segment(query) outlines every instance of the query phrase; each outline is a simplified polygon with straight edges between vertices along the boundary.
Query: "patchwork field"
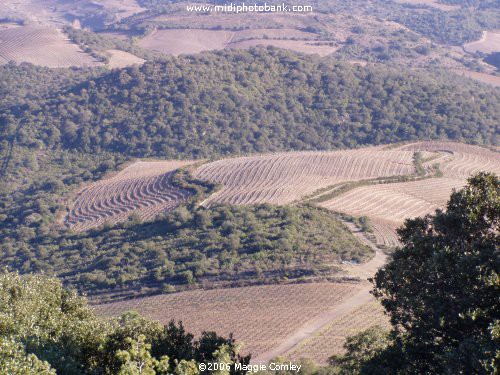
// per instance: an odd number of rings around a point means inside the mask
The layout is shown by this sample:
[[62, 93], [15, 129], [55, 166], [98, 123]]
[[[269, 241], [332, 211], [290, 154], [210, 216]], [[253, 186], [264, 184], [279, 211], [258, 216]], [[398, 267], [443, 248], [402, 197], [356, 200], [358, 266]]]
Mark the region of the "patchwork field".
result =
[[[463, 187], [470, 175], [482, 170], [500, 173], [500, 155], [496, 152], [480, 147], [458, 143], [429, 141], [403, 145], [396, 148], [368, 148], [357, 150], [330, 152], [299, 152], [226, 159], [202, 165], [194, 172], [196, 177], [222, 184], [223, 188], [202, 203], [208, 207], [217, 203], [246, 204], [263, 203], [286, 204], [298, 201], [316, 191], [319, 197], [332, 195], [331, 199], [319, 199], [322, 207], [353, 216], [369, 216], [373, 225], [373, 234], [377, 243], [386, 247], [394, 247], [399, 243], [394, 230], [406, 219], [431, 213], [438, 208], [443, 208], [453, 190]], [[429, 174], [434, 165], [438, 165], [443, 177], [415, 181], [386, 183], [354, 187], [334, 195], [335, 190], [345, 188], [345, 183], [385, 177], [412, 175], [415, 171], [412, 159], [416, 151], [424, 158], [423, 167]]]
[[295, 152], [267, 155], [226, 159], [203, 165], [194, 172], [195, 177], [219, 183], [225, 186], [203, 203], [207, 206], [216, 203], [247, 204], [263, 203], [284, 204], [292, 202], [319, 189], [342, 182], [360, 180], [380, 177], [412, 174], [415, 170], [412, 163], [413, 151], [402, 151], [382, 150], [374, 147], [356, 150], [325, 152]]
[[50, 67], [93, 66], [101, 64], [89, 55], [85, 53], [77, 46], [69, 41], [59, 30], [50, 27], [32, 26], [21, 26], [5, 29], [0, 29], [0, 65], [13, 61], [18, 63], [23, 62], [28, 62], [38, 65]]
[[125, 51], [115, 50], [109, 50], [106, 52], [110, 54], [110, 59], [107, 65], [112, 68], [121, 68], [136, 64], [141, 65], [145, 62], [145, 60]]
[[144, 38], [140, 40], [139, 45], [144, 48], [153, 50], [168, 54], [174, 55], [199, 53], [203, 51], [224, 49], [230, 41], [233, 34], [231, 31], [221, 30], [208, 30], [186, 29], [170, 29], [156, 31]]
[[[324, 152], [290, 152], [224, 159], [200, 165], [193, 172], [194, 177], [222, 185], [221, 189], [204, 200], [201, 205], [208, 207], [223, 203], [241, 205], [266, 203], [278, 205], [296, 203], [306, 198], [326, 209], [356, 217], [366, 216], [370, 218], [373, 230], [372, 237], [379, 246], [393, 247], [399, 244], [395, 230], [406, 219], [428, 214], [444, 206], [453, 190], [464, 186], [469, 176], [480, 171], [489, 171], [500, 174], [500, 153], [484, 148], [459, 143], [430, 141], [413, 143], [394, 147], [372, 147], [355, 150]], [[78, 232], [104, 224], [125, 221], [133, 212], [144, 220], [149, 220], [159, 213], [174, 208], [188, 198], [188, 193], [170, 186], [171, 171], [190, 162], [138, 162], [111, 178], [100, 181], [80, 190], [67, 212], [65, 223]], [[404, 176], [415, 178], [415, 165], [413, 159], [416, 152], [420, 153], [423, 159], [422, 167], [429, 176], [423, 180], [397, 181]], [[434, 177], [436, 165], [442, 177]]]
[[133, 212], [143, 220], [150, 220], [159, 213], [173, 209], [189, 197], [189, 192], [172, 186], [170, 182], [173, 171], [191, 162], [185, 162], [167, 161], [165, 162], [138, 162], [128, 167], [113, 177], [99, 181], [84, 188], [78, 192], [64, 220], [66, 225], [76, 231], [81, 231], [96, 227], [105, 223], [115, 223], [126, 220]]
[[179, 29], [173, 29], [159, 30], [154, 32], [142, 39], [139, 43], [141, 47], [152, 50], [174, 55], [198, 53], [203, 51], [212, 50], [218, 50], [226, 48], [239, 49], [245, 49], [259, 45], [273, 46], [311, 54], [316, 53], [322, 56], [335, 52], [336, 48], [331, 45], [328, 41], [318, 41], [318, 35], [294, 29], [265, 29], [259, 29], [239, 30], [235, 31], [225, 30]]
[[482, 147], [449, 142], [420, 142], [399, 147], [398, 150], [406, 151], [433, 152], [436, 156], [423, 165], [438, 163], [443, 176], [439, 178], [431, 178], [419, 181], [373, 185], [357, 187], [333, 198], [319, 203], [322, 207], [354, 216], [367, 216], [372, 220], [374, 234], [377, 243], [388, 247], [392, 247], [398, 244], [395, 229], [403, 223], [405, 219], [433, 213], [436, 209], [444, 207], [453, 189], [458, 189], [464, 186], [469, 176], [480, 171], [489, 171], [500, 174], [500, 154]]
[[500, 52], [500, 30], [492, 30], [488, 31], [484, 31], [481, 39], [477, 41], [465, 44], [464, 49], [468, 52], [474, 53], [477, 52], [482, 52], [487, 54], [496, 52]]
[[346, 337], [354, 335], [364, 330], [374, 326], [378, 326], [389, 329], [390, 328], [389, 319], [384, 313], [382, 306], [373, 298], [372, 300], [335, 319], [323, 329], [317, 332], [311, 337], [303, 341], [292, 350], [285, 354], [285, 357], [294, 360], [299, 360], [302, 358], [309, 358], [320, 364], [327, 364], [329, 358], [333, 355], [341, 355], [345, 353], [343, 346], [345, 342]]
[[425, 5], [436, 8], [443, 11], [450, 11], [455, 10], [460, 8], [460, 6], [456, 5], [443, 4], [438, 2], [437, 0], [394, 0], [394, 2], [402, 4], [421, 5]]
[[309, 284], [272, 285], [214, 290], [203, 290], [156, 296], [95, 306], [97, 313], [104, 316], [112, 316], [131, 310], [137, 311], [145, 316], [167, 324], [171, 319], [182, 320], [188, 330], [198, 335], [205, 330], [213, 330], [222, 335], [234, 334], [236, 339], [244, 344], [243, 351], [253, 353], [255, 359], [263, 355], [283, 342], [291, 335], [324, 314], [332, 311], [360, 290], [356, 284], [336, 283], [317, 283]]

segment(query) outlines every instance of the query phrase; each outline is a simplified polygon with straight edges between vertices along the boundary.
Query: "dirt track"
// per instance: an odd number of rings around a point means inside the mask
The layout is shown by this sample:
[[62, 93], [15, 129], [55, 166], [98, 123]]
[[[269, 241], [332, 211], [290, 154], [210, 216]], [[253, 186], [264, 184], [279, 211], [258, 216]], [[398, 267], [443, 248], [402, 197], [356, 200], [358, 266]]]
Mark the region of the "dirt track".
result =
[[345, 270], [350, 275], [359, 277], [363, 280], [361, 284], [361, 288], [353, 295], [327, 311], [319, 315], [301, 327], [294, 333], [287, 338], [278, 346], [271, 350], [261, 354], [252, 360], [252, 363], [267, 363], [276, 357], [281, 356], [289, 352], [305, 340], [313, 336], [327, 326], [334, 320], [349, 313], [360, 306], [375, 299], [370, 293], [371, 285], [366, 279], [374, 274], [386, 261], [386, 255], [369, 240], [365, 237], [363, 233], [350, 222], [344, 222], [356, 237], [375, 251], [375, 256], [368, 262], [357, 265], [345, 265]]

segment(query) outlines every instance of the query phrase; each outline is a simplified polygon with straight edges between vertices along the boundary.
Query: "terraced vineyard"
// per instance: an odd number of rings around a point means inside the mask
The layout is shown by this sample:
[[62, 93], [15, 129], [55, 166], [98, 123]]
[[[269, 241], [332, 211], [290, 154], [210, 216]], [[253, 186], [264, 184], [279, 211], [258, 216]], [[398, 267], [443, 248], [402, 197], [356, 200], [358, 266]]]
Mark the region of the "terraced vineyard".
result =
[[490, 171], [500, 174], [500, 153], [484, 148], [476, 146], [453, 142], [435, 142], [429, 141], [415, 143], [403, 146], [398, 149], [407, 151], [434, 152], [448, 154], [448, 158], [442, 162], [434, 159], [431, 163], [440, 162], [440, 169], [445, 177], [465, 179], [471, 175], [480, 171]]
[[247, 204], [265, 203], [278, 204], [286, 204], [294, 201], [319, 189], [342, 182], [401, 175], [408, 175], [414, 172], [412, 161], [413, 151], [402, 151], [384, 150], [372, 147], [363, 149], [355, 150], [328, 152], [299, 152], [281, 153], [270, 155], [226, 159], [203, 165], [194, 172], [195, 177], [223, 184], [223, 189], [213, 195], [203, 203], [207, 206], [216, 203]]
[[355, 216], [367, 216], [372, 219], [375, 238], [378, 244], [390, 247], [396, 246], [398, 242], [395, 229], [403, 223], [405, 219], [428, 214], [439, 208], [443, 208], [453, 190], [464, 186], [469, 176], [480, 171], [489, 171], [500, 174], [500, 153], [476, 146], [450, 142], [432, 142], [420, 142], [402, 146], [395, 150], [423, 152], [424, 159], [433, 154], [435, 155], [422, 165], [427, 169], [430, 165], [438, 163], [444, 177], [438, 178], [430, 178], [423, 181], [416, 181], [397, 183], [363, 186], [355, 188], [333, 198], [320, 203], [322, 207]]
[[336, 211], [340, 211], [355, 216], [366, 216], [383, 220], [389, 223], [400, 224], [406, 219], [425, 215], [444, 205], [454, 188], [459, 188], [465, 185], [465, 180], [446, 178], [434, 178], [423, 181], [414, 181], [410, 182], [373, 185], [356, 188], [331, 200], [321, 203], [321, 206]]
[[111, 178], [100, 181], [82, 189], [77, 195], [65, 219], [66, 225], [76, 231], [83, 231], [107, 223], [111, 224], [126, 220], [132, 213], [136, 214], [143, 220], [150, 220], [160, 213], [174, 208], [189, 197], [189, 192], [172, 186], [170, 182], [173, 171], [191, 162], [172, 162], [138, 162], [130, 166]]
[[34, 26], [21, 26], [4, 29], [0, 29], [0, 65], [13, 61], [18, 63], [23, 62], [28, 62], [38, 65], [50, 67], [54, 68], [58, 67], [83, 66], [90, 66], [101, 65], [96, 60], [89, 55], [85, 53], [77, 46], [69, 41], [59, 30], [50, 27]]
[[[426, 141], [394, 147], [373, 147], [356, 150], [329, 152], [295, 152], [226, 159], [203, 165], [195, 171], [196, 177], [222, 184], [223, 188], [202, 203], [208, 207], [217, 203], [246, 204], [264, 203], [285, 204], [297, 201], [314, 193], [327, 198], [319, 204], [323, 207], [354, 216], [367, 216], [372, 219], [374, 236], [378, 244], [393, 248], [399, 243], [394, 230], [406, 219], [431, 213], [436, 209], [443, 207], [452, 191], [464, 186], [469, 176], [482, 170], [500, 173], [500, 153], [485, 148], [453, 142]], [[413, 158], [416, 152], [420, 153], [423, 160], [422, 167], [427, 174], [434, 173], [433, 169], [437, 164], [442, 176], [407, 182], [397, 182], [369, 185], [362, 181], [378, 178], [409, 175], [414, 175], [415, 169]], [[361, 186], [345, 189], [328, 200], [328, 195], [338, 189], [344, 189], [346, 182], [352, 183], [360, 180]]]
[[384, 248], [393, 248], [399, 246], [400, 242], [396, 233], [396, 229], [400, 224], [396, 225], [390, 221], [386, 221], [384, 220], [371, 218], [372, 222], [373, 232], [375, 239], [376, 244]]
[[[378, 244], [393, 248], [398, 242], [395, 230], [405, 219], [432, 213], [435, 209], [443, 207], [452, 191], [465, 185], [467, 177], [482, 170], [500, 173], [500, 153], [484, 148], [459, 143], [430, 141], [387, 147], [372, 147], [355, 150], [324, 152], [292, 152], [224, 159], [201, 165], [193, 173], [196, 178], [221, 184], [223, 188], [201, 203], [206, 207], [221, 203], [237, 204], [287, 204], [299, 201], [306, 196], [321, 197], [319, 205], [328, 209], [354, 216], [367, 216], [372, 220], [374, 236]], [[133, 211], [145, 220], [149, 220], [160, 212], [171, 209], [187, 198], [187, 192], [173, 188], [170, 184], [170, 172], [184, 163], [174, 162], [138, 163], [128, 168], [113, 178], [96, 183], [80, 191], [66, 219], [66, 223], [75, 230], [85, 230], [107, 222], [114, 223], [125, 220]], [[417, 151], [421, 154], [424, 173], [432, 174], [437, 164], [442, 176], [413, 181], [397, 182], [397, 176], [415, 176], [416, 171], [413, 159]], [[385, 183], [369, 184], [365, 180], [379, 179], [390, 178]]]
[[215, 330], [218, 334], [227, 335], [232, 332], [237, 340], [244, 343], [243, 351], [252, 353], [255, 357], [277, 346], [290, 335], [310, 320], [334, 307], [359, 290], [356, 284], [334, 283], [315, 283], [308, 284], [271, 285], [214, 290], [203, 290], [156, 296], [96, 306], [96, 313], [105, 316], [114, 316], [129, 310], [135, 310], [147, 317], [166, 323], [171, 319], [182, 320], [188, 330], [198, 335], [204, 330]]

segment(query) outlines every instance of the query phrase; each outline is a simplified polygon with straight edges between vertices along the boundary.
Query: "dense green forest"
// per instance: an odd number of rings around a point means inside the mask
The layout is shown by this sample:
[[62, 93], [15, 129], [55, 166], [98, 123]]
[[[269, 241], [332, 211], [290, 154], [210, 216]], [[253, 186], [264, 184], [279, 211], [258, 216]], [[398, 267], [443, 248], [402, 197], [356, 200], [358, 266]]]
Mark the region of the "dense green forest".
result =
[[[50, 95], [40, 100], [35, 99], [22, 107], [5, 110], [1, 119], [2, 129], [1, 138], [34, 149], [72, 149], [89, 153], [116, 152], [133, 156], [156, 156], [170, 158], [191, 157], [210, 157], [245, 153], [283, 150], [326, 149], [422, 139], [445, 138], [485, 144], [499, 144], [496, 129], [499, 119], [500, 91], [460, 80], [456, 82], [411, 72], [403, 72], [385, 67], [357, 67], [327, 59], [301, 56], [284, 50], [258, 48], [250, 51], [223, 51], [148, 63], [143, 66], [114, 71]], [[2, 74], [15, 74], [5, 69]]]
[[58, 276], [69, 285], [90, 294], [98, 294], [102, 292], [117, 294], [168, 292], [196, 287], [211, 287], [215, 285], [242, 285], [254, 283], [265, 283], [333, 276], [342, 261], [363, 261], [370, 257], [372, 251], [353, 237], [347, 228], [325, 211], [314, 208], [277, 207], [262, 205], [258, 206], [221, 206], [194, 210], [181, 207], [170, 213], [166, 213], [153, 223], [139, 223], [133, 216], [125, 223], [77, 234], [67, 231], [35, 234], [25, 231], [18, 233], [15, 241], [2, 243], [1, 265], [27, 272], [41, 272]]

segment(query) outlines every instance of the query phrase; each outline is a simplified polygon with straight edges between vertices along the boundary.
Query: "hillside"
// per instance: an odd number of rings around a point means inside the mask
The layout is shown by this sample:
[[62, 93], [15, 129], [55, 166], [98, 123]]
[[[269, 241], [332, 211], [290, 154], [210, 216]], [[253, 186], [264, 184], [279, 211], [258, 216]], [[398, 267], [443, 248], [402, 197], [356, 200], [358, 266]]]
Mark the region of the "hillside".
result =
[[141, 223], [134, 215], [127, 222], [113, 226], [109, 225], [86, 232], [54, 231], [48, 236], [42, 234], [24, 238], [26, 231], [20, 233], [17, 242], [8, 244], [1, 261], [1, 265], [29, 272], [45, 272], [58, 275], [67, 284], [101, 299], [189, 289], [202, 287], [206, 288], [252, 284], [282, 283], [291, 280], [314, 280], [332, 276], [341, 278], [340, 267], [343, 261], [361, 262], [370, 258], [374, 252], [354, 238], [348, 229], [326, 211], [313, 208], [278, 207], [262, 205], [246, 207], [219, 206], [209, 209], [189, 209], [183, 206], [158, 218], [153, 222]]
[[200, 179], [218, 183], [223, 187], [204, 201], [202, 205], [209, 206], [215, 203], [246, 204], [266, 203], [279, 204], [288, 204], [300, 199], [320, 189], [344, 182], [377, 178], [412, 175], [415, 171], [412, 159], [414, 153], [410, 151], [396, 152], [375, 147], [369, 147], [355, 150], [326, 152], [295, 152], [266, 155], [224, 159], [202, 165], [194, 171], [194, 176]]
[[424, 168], [434, 165], [439, 169], [439, 175], [419, 181], [415, 181], [354, 187], [331, 198], [319, 196], [319, 205], [332, 210], [359, 217], [364, 216], [369, 217], [372, 221], [376, 238], [378, 243], [384, 245], [397, 244], [395, 230], [407, 219], [433, 213], [437, 209], [443, 209], [452, 191], [457, 190], [465, 186], [467, 178], [480, 171], [486, 171], [500, 174], [500, 153], [480, 147], [450, 142], [418, 142], [396, 148], [395, 150], [431, 153], [423, 163]]
[[18, 144], [33, 147], [31, 142], [12, 133], [17, 121], [23, 134], [29, 134], [50, 149], [68, 149], [96, 153], [108, 151], [137, 157], [188, 158], [212, 157], [233, 154], [287, 150], [318, 150], [421, 139], [443, 138], [497, 145], [500, 93], [496, 90], [467, 82], [378, 67], [362, 67], [339, 63], [332, 60], [301, 56], [281, 50], [259, 48], [249, 52], [239, 51], [209, 53], [193, 57], [173, 58], [169, 60], [112, 72], [41, 100], [34, 100], [22, 112], [4, 113], [2, 139], [10, 138]]

